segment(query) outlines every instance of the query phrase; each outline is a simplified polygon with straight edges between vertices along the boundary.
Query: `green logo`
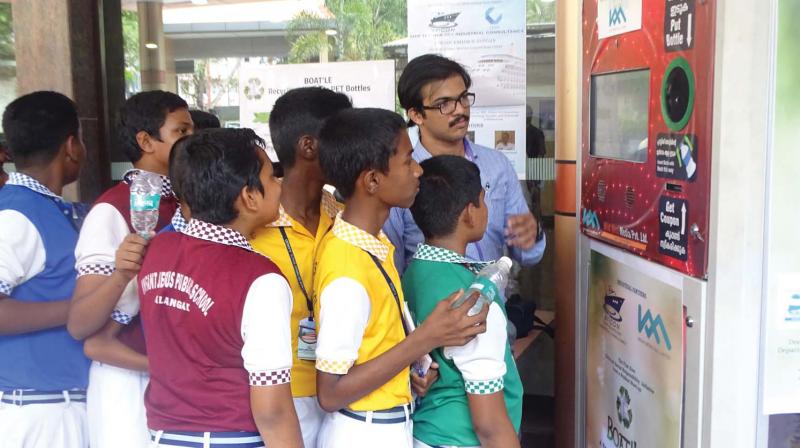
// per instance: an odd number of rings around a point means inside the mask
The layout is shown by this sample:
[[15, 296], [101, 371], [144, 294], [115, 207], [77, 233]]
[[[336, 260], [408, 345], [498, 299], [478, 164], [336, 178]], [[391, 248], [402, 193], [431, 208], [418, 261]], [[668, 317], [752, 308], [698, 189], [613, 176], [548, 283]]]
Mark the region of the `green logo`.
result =
[[630, 406], [631, 400], [628, 390], [624, 386], [620, 386], [616, 402], [617, 415], [619, 420], [627, 430], [630, 427], [633, 416], [632, 410]]

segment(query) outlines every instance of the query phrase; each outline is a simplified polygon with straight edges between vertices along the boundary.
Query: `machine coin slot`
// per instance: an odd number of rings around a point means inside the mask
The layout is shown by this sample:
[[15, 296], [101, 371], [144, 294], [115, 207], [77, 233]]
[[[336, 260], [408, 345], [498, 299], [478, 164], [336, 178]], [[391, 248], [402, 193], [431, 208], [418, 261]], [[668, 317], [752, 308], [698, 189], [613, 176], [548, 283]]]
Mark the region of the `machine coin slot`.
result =
[[666, 183], [666, 189], [671, 192], [681, 193], [683, 189], [681, 185], [679, 184], [670, 183]]

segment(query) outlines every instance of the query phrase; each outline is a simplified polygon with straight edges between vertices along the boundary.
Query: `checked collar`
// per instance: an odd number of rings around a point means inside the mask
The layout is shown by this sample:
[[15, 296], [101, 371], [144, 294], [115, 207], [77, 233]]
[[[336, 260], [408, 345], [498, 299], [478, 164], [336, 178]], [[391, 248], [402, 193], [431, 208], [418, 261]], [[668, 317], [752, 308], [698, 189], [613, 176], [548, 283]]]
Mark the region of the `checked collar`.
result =
[[439, 247], [421, 243], [413, 257], [414, 259], [418, 259], [428, 261], [450, 263], [462, 265], [474, 273], [478, 273], [484, 267], [491, 262], [482, 262], [470, 260], [459, 254], [450, 250]]

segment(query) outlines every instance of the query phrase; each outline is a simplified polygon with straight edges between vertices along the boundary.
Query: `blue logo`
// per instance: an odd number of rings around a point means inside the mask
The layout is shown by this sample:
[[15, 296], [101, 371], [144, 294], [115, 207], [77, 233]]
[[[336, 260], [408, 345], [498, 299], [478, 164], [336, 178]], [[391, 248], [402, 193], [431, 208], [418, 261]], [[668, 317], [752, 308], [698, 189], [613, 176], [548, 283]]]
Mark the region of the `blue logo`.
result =
[[671, 351], [671, 343], [666, 328], [660, 315], [657, 314], [655, 318], [654, 318], [649, 308], [643, 316], [642, 314], [642, 305], [638, 304], [638, 330], [640, 333], [644, 332], [648, 338], [655, 339], [657, 344], [661, 345], [661, 339], [663, 338], [665, 347]]
[[491, 7], [486, 10], [485, 14], [485, 18], [489, 24], [494, 25], [495, 25], [499, 24], [503, 17], [502, 13], [500, 14], [496, 17], [492, 17], [492, 13], [495, 8]]
[[627, 19], [624, 10], [623, 6], [619, 6], [610, 10], [609, 11], [609, 26], [621, 24], [627, 22]]
[[595, 212], [587, 209], [583, 209], [582, 219], [582, 223], [585, 227], [597, 230], [601, 228], [599, 220]]
[[625, 299], [621, 297], [614, 295], [615, 293], [610, 287], [608, 293], [604, 298], [604, 311], [607, 316], [611, 319], [618, 322], [622, 321], [621, 308]]

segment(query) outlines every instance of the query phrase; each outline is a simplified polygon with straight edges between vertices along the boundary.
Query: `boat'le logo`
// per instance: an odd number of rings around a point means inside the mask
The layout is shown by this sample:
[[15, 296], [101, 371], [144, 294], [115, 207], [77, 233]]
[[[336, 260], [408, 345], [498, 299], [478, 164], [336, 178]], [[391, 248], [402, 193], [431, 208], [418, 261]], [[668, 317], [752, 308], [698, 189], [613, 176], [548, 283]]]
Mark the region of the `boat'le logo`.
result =
[[438, 13], [432, 17], [428, 27], [441, 29], [444, 28], [452, 28], [457, 26], [456, 19], [460, 14], [460, 12], [453, 13]]
[[642, 311], [642, 305], [638, 304], [638, 331], [645, 334], [647, 338], [654, 339], [658, 345], [662, 345], [662, 339], [667, 350], [671, 351], [671, 343], [667, 331], [660, 314], [656, 314], [655, 319], [649, 308], [643, 316]]
[[619, 7], [609, 9], [609, 26], [619, 25], [627, 22], [627, 20], [623, 6], [617, 6]]

